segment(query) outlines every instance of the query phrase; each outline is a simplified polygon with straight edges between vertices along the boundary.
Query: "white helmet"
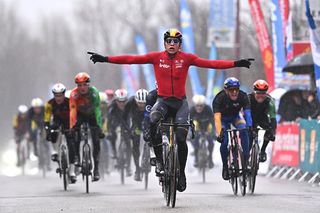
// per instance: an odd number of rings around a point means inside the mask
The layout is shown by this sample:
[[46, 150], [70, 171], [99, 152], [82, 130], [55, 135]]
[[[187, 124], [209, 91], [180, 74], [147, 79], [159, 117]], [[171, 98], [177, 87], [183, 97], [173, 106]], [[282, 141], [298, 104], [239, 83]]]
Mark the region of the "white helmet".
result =
[[24, 114], [28, 111], [28, 107], [25, 105], [19, 105], [18, 110], [18, 111], [20, 114]]
[[196, 105], [204, 105], [206, 103], [206, 99], [205, 96], [201, 95], [194, 95], [192, 99], [192, 100], [195, 106]]
[[128, 94], [128, 93], [126, 89], [117, 89], [115, 92], [115, 99], [119, 101], [126, 101], [128, 97], [127, 98]]
[[101, 104], [103, 102], [107, 102], [107, 94], [104, 92], [99, 92], [99, 96]]
[[34, 98], [33, 100], [32, 98], [31, 105], [33, 107], [42, 107], [43, 106], [43, 102], [42, 99], [38, 98]]
[[135, 100], [139, 103], [146, 103], [146, 98], [148, 94], [148, 91], [144, 89], [139, 89], [138, 91], [137, 89], [135, 96]]
[[52, 88], [53, 95], [54, 94], [61, 93], [65, 93], [66, 89], [66, 88], [62, 83], [59, 83], [55, 84]]

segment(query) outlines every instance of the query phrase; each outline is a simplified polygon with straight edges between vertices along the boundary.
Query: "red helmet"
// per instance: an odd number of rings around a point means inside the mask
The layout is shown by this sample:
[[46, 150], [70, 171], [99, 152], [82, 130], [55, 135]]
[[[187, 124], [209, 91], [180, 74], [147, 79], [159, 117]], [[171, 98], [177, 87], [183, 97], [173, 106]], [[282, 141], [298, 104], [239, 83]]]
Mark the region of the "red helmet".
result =
[[165, 40], [170, 37], [174, 38], [178, 38], [180, 41], [181, 44], [182, 40], [182, 34], [179, 30], [172, 28], [173, 29], [168, 29], [164, 34], [164, 40]]
[[88, 73], [84, 72], [82, 72], [78, 73], [75, 77], [75, 82], [76, 84], [86, 82], [86, 83], [90, 82], [90, 77]]
[[254, 82], [253, 87], [254, 91], [263, 92], [267, 92], [267, 91], [269, 87], [268, 83], [264, 80], [256, 80], [258, 81]]

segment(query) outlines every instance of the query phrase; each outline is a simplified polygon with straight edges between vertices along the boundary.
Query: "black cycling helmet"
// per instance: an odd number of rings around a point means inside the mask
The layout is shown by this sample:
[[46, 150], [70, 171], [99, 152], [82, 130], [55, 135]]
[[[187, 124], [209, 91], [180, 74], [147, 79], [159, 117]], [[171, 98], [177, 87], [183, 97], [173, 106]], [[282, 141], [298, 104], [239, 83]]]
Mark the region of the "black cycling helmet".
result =
[[182, 42], [182, 33], [178, 30], [174, 28], [170, 28], [172, 29], [168, 29], [164, 34], [164, 41], [166, 41], [166, 39], [170, 37], [173, 38], [178, 38], [181, 44]]

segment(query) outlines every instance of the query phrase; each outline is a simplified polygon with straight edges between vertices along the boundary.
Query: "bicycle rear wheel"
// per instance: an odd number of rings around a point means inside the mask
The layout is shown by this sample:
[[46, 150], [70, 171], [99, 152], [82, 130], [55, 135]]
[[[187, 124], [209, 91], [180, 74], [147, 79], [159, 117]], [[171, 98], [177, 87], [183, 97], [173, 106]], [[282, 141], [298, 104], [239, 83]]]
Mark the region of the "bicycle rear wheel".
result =
[[238, 172], [239, 177], [238, 177], [241, 193], [244, 197], [246, 193], [246, 165], [242, 150], [242, 149], [238, 147], [238, 163], [239, 167]]

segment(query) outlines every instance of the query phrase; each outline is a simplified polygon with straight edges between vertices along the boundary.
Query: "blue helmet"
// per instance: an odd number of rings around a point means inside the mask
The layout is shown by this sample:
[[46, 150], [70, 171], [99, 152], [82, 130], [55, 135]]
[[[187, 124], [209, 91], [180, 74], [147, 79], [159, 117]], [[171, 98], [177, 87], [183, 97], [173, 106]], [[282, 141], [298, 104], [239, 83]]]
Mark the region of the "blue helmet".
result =
[[224, 87], [225, 89], [234, 88], [239, 88], [240, 86], [240, 82], [237, 78], [231, 77], [227, 78], [224, 82]]

